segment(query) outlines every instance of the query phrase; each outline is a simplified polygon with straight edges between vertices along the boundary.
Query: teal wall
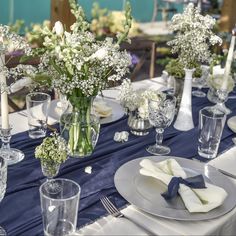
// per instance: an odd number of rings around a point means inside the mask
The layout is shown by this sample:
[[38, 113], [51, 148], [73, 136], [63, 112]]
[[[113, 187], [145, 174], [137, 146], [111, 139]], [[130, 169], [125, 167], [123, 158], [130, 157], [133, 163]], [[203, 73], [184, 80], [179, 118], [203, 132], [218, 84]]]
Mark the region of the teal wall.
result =
[[[10, 11], [9, 7], [11, 2], [13, 2], [14, 8], [13, 22], [18, 19], [22, 19], [25, 21], [26, 25], [30, 25], [30, 23], [40, 23], [46, 19], [50, 19], [50, 0], [0, 0], [0, 24], [8, 24], [10, 21]], [[144, 22], [151, 21], [152, 17], [153, 7], [153, 0], [130, 0], [132, 8], [132, 12], [135, 19], [140, 22]], [[100, 7], [115, 10], [121, 10], [123, 6], [123, 0], [78, 0], [79, 4], [82, 6], [86, 13], [88, 19], [90, 19], [90, 15], [92, 4], [96, 1], [100, 3]], [[161, 15], [159, 12], [157, 20], [161, 20]], [[181, 9], [181, 5], [175, 5]]]
[[10, 21], [10, 11], [9, 7], [10, 5], [10, 1], [12, 1], [14, 6], [14, 9], [13, 22], [18, 19], [23, 19], [26, 23], [28, 25], [32, 22], [34, 23], [41, 22], [46, 19], [50, 19], [50, 0], [0, 0], [0, 23], [5, 24], [9, 23]]

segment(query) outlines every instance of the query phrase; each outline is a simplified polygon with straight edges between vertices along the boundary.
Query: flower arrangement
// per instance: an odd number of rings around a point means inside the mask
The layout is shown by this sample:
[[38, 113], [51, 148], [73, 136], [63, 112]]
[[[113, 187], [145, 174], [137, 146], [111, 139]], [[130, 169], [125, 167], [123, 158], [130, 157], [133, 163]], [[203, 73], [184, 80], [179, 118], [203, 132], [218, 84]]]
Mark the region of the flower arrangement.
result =
[[156, 99], [154, 100], [160, 99], [160, 100], [165, 98], [165, 94], [159, 91], [154, 90], [150, 89], [144, 90], [137, 90], [135, 91], [130, 80], [126, 78], [121, 85], [119, 95], [119, 101], [120, 99], [122, 105], [126, 108], [127, 112], [131, 112], [137, 110], [139, 117], [143, 119], [148, 119], [148, 99]]
[[[22, 75], [22, 71], [20, 72], [18, 68], [22, 67], [21, 63], [18, 67], [10, 68], [10, 70], [7, 66], [8, 63], [12, 60], [14, 56], [13, 52], [21, 50], [22, 51], [27, 55], [30, 55], [31, 51], [31, 48], [24, 38], [13, 32], [11, 30], [9, 26], [3, 25], [0, 24], [0, 54], [8, 54], [8, 58], [5, 62], [5, 60], [1, 61], [0, 65], [0, 73], [3, 73], [6, 78], [13, 77], [16, 81], [18, 77], [18, 76]], [[15, 83], [14, 81], [9, 87], [5, 84], [0, 83], [1, 93], [5, 91], [9, 93], [11, 92], [11, 88]]]
[[[207, 79], [207, 83], [210, 87], [211, 88], [212, 88], [216, 90], [220, 90], [222, 86], [224, 79], [224, 75], [222, 74], [217, 74], [215, 75], [210, 75]], [[228, 93], [232, 91], [234, 87], [235, 83], [232, 77], [233, 76], [229, 76], [228, 80], [227, 89]]]
[[42, 47], [43, 45], [44, 37], [43, 39], [42, 29], [47, 27], [48, 28], [50, 29], [51, 28], [51, 24], [50, 21], [46, 20], [41, 24], [37, 23], [33, 24], [31, 24], [30, 28], [26, 27], [25, 30], [26, 34], [25, 35], [27, 41], [34, 47]]
[[185, 75], [184, 69], [182, 64], [180, 63], [178, 59], [170, 59], [168, 63], [165, 67], [165, 71], [169, 74], [167, 75], [173, 76], [177, 79], [183, 79]]
[[40, 56], [40, 63], [38, 67], [37, 78], [37, 83], [49, 85], [48, 87], [55, 89], [67, 97], [73, 108], [73, 112], [67, 125], [69, 127], [68, 142], [71, 156], [82, 157], [90, 155], [94, 147], [94, 141], [92, 138], [93, 129], [92, 125], [91, 106], [94, 97], [100, 91], [109, 86], [110, 81], [116, 82], [122, 80], [128, 71], [131, 63], [130, 55], [125, 51], [121, 51], [119, 46], [122, 41], [126, 40], [130, 29], [132, 20], [130, 4], [126, 5], [124, 28], [123, 32], [117, 34], [115, 39], [107, 37], [103, 40], [99, 40], [89, 31], [90, 25], [85, 19], [85, 15], [81, 7], [77, 5], [76, 0], [69, 0], [71, 11], [74, 15], [77, 21], [70, 27], [71, 32], [66, 32], [61, 22], [57, 21], [51, 31], [47, 26], [42, 31], [42, 37], [44, 38], [43, 47], [34, 49], [32, 56]]
[[172, 47], [172, 53], [177, 53], [179, 60], [183, 65], [186, 69], [190, 69], [194, 68], [196, 64], [207, 62], [211, 56], [210, 47], [211, 45], [220, 44], [222, 43], [222, 39], [213, 33], [213, 28], [216, 22], [215, 19], [208, 15], [205, 16], [201, 15], [199, 9], [194, 7], [195, 4], [189, 3], [186, 8], [182, 14], [175, 14], [171, 20], [170, 29], [176, 32], [175, 38], [167, 43], [168, 45]]
[[[104, 8], [105, 9], [100, 8], [99, 4], [98, 3], [94, 3], [91, 11], [92, 19], [90, 27], [90, 29], [97, 37], [101, 37], [109, 35], [111, 36], [115, 36], [118, 32], [124, 32], [123, 22], [125, 22], [125, 16], [124, 12], [120, 11], [109, 11], [108, 9]], [[136, 36], [139, 32], [139, 28], [137, 23], [133, 18], [131, 27], [129, 31], [129, 36], [131, 37]]]
[[56, 166], [59, 165], [64, 162], [67, 158], [67, 151], [68, 153], [67, 145], [64, 139], [61, 137], [56, 133], [52, 133], [50, 137], [46, 137], [40, 145], [36, 147], [35, 152], [35, 157], [39, 159], [40, 159], [42, 166], [46, 166], [49, 173], [52, 177], [54, 175], [56, 170], [55, 169]]
[[63, 94], [67, 95], [68, 99], [73, 101], [73, 97], [88, 97], [97, 95], [98, 92], [106, 87], [110, 81], [120, 81], [128, 71], [128, 66], [130, 65], [131, 61], [129, 54], [124, 51], [120, 51], [119, 45], [122, 41], [127, 39], [127, 37], [131, 23], [130, 7], [128, 5], [126, 11], [125, 32], [117, 34], [117, 42], [114, 42], [112, 38], [106, 38], [102, 41], [97, 40], [93, 34], [89, 30], [89, 23], [85, 21], [85, 17], [82, 8], [78, 6], [75, 0], [70, 0], [72, 11], [76, 18], [76, 22], [71, 27], [71, 32], [65, 31], [61, 22], [57, 22], [51, 31], [47, 26], [42, 31], [42, 36], [44, 39], [43, 48], [37, 49], [34, 50], [34, 55], [40, 56], [40, 62], [38, 72], [44, 79], [48, 86], [56, 89]]

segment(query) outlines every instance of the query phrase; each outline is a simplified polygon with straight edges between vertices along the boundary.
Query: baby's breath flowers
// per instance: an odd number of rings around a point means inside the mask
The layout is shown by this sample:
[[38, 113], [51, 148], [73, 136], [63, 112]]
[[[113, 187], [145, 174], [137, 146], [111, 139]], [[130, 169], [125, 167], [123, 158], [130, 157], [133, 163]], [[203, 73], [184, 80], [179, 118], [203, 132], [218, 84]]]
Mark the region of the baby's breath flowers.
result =
[[[10, 53], [17, 51], [22, 51], [26, 54], [28, 55], [31, 53], [31, 49], [29, 45], [24, 38], [15, 33], [11, 31], [9, 26], [4, 25], [0, 24], [0, 53], [1, 57], [0, 58], [1, 61], [0, 66], [0, 73], [4, 73], [2, 74], [7, 78], [11, 77], [15, 79], [16, 81], [18, 78], [19, 75], [20, 77], [19, 71], [16, 67], [9, 69], [6, 65], [11, 61], [14, 56]], [[9, 87], [5, 84], [0, 84], [1, 93], [6, 91], [6, 92], [10, 93], [10, 87]], [[8, 54], [8, 58], [5, 62], [5, 54]], [[19, 67], [21, 66], [20, 64]]]
[[182, 14], [177, 14], [173, 16], [170, 27], [176, 34], [174, 39], [168, 42], [168, 45], [172, 47], [172, 53], [177, 53], [180, 63], [182, 63], [186, 69], [192, 69], [198, 63], [203, 63], [208, 61], [211, 55], [210, 49], [210, 45], [221, 44], [222, 42], [221, 38], [214, 34], [212, 30], [216, 22], [215, 19], [208, 15], [205, 16], [201, 15], [199, 9], [194, 7], [195, 6], [190, 2]]
[[148, 119], [148, 99], [153, 99], [157, 100], [159, 99], [161, 100], [165, 98], [165, 94], [159, 91], [158, 91], [150, 89], [143, 90], [145, 89], [138, 90], [134, 90], [134, 89], [130, 80], [126, 79], [122, 82], [119, 95], [119, 101], [120, 99], [122, 105], [126, 108], [127, 112], [131, 112], [137, 110], [139, 117], [143, 119]]
[[47, 73], [49, 79], [45, 81], [49, 87], [54, 88], [67, 96], [70, 101], [70, 97], [87, 97], [96, 96], [98, 92], [108, 86], [109, 81], [117, 81], [122, 80], [125, 75], [128, 71], [128, 68], [131, 63], [130, 55], [125, 51], [121, 51], [119, 44], [122, 41], [126, 40], [131, 24], [131, 18], [130, 7], [127, 7], [126, 14], [126, 19], [124, 23], [124, 33], [117, 35], [116, 41], [112, 38], [106, 38], [100, 42], [89, 30], [89, 24], [85, 19], [84, 13], [81, 7], [77, 5], [76, 0], [70, 0], [71, 9], [76, 18], [76, 22], [70, 27], [72, 32], [67, 32], [63, 27], [62, 23], [57, 21], [52, 30], [46, 27], [42, 31], [42, 35], [44, 39], [43, 46], [42, 48], [34, 50], [34, 53], [40, 57], [41, 62], [38, 69], [41, 74]]
[[67, 145], [64, 139], [61, 137], [56, 133], [52, 133], [51, 136], [44, 138], [43, 142], [38, 146], [36, 147], [35, 152], [35, 157], [40, 159], [40, 160], [42, 164], [51, 165], [60, 164], [64, 162], [67, 158]]

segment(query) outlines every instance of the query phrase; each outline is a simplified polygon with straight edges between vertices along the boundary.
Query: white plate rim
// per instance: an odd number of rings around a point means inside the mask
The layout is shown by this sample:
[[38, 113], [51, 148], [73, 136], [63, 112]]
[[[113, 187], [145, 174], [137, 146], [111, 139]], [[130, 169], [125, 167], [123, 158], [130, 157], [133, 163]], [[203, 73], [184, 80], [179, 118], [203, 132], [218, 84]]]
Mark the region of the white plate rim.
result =
[[[214, 219], [219, 217], [229, 212], [235, 207], [236, 203], [236, 198], [232, 196], [236, 196], [236, 190], [235, 186], [230, 179], [211, 166], [184, 158], [171, 156], [147, 156], [145, 157], [138, 158], [128, 162], [121, 166], [116, 172], [114, 178], [115, 187], [122, 197], [128, 201], [129, 203], [134, 205], [141, 210], [150, 214], [160, 217], [168, 219], [183, 221], [194, 221]], [[186, 210], [176, 210], [172, 208], [164, 208], [156, 202], [150, 207], [146, 200], [141, 198], [133, 193], [131, 192], [133, 191], [137, 192], [131, 181], [134, 176], [140, 168], [135, 170], [128, 170], [125, 174], [124, 171], [128, 166], [133, 164], [137, 166], [141, 160], [147, 158], [157, 162], [172, 158], [176, 159], [181, 166], [186, 165], [190, 166], [186, 168], [196, 168], [197, 172], [203, 174], [206, 172], [210, 180], [211, 181], [219, 186], [224, 188], [228, 194], [228, 195], [224, 202], [221, 206], [210, 211], [206, 213], [190, 213]], [[123, 188], [124, 184], [128, 185], [125, 189]], [[127, 176], [123, 175], [127, 174]]]
[[[227, 124], [231, 131], [234, 131], [232, 132], [236, 133], [236, 116], [234, 116], [230, 117], [227, 121]], [[233, 120], [235, 120], [235, 128], [230, 124], [232, 121]]]
[[124, 116], [125, 113], [123, 107], [117, 102], [111, 99], [106, 98], [102, 98], [98, 97], [100, 98], [96, 98], [96, 100], [101, 100], [107, 103], [107, 105], [111, 107], [112, 109], [112, 114], [110, 116], [106, 117], [100, 119], [100, 124], [106, 124], [114, 122], [120, 119]]

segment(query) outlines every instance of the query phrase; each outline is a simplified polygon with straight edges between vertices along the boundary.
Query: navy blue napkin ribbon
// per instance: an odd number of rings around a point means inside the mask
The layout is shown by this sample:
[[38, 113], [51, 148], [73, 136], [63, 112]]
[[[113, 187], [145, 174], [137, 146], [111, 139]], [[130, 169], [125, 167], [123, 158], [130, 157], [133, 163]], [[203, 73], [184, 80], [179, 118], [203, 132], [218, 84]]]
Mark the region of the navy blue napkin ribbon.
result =
[[184, 179], [181, 177], [173, 177], [170, 182], [168, 186], [168, 190], [165, 192], [161, 194], [166, 200], [169, 200], [177, 196], [179, 187], [180, 184], [184, 184], [189, 187], [198, 189], [205, 188], [206, 188], [203, 176], [201, 175], [196, 175], [198, 176], [191, 177]]

